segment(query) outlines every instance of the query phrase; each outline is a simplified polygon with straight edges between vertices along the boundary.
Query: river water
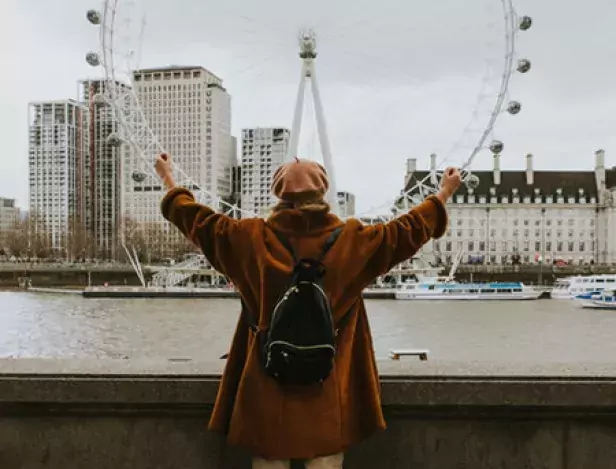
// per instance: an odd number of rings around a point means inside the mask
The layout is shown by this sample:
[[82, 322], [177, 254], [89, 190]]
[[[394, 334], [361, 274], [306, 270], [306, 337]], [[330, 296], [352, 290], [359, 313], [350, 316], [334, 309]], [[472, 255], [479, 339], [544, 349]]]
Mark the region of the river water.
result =
[[[135, 299], [127, 300], [105, 299], [86, 299], [79, 296], [29, 293], [25, 292], [0, 292], [0, 357], [144, 358], [210, 360], [226, 352], [238, 317], [239, 301], [232, 299]], [[425, 302], [382, 300], [368, 300], [367, 305], [378, 358], [386, 358], [390, 348], [429, 348], [432, 359], [462, 361], [520, 362], [529, 364], [570, 363], [596, 364], [612, 362], [616, 354], [616, 312], [582, 309], [571, 301], [545, 300], [521, 302]]]

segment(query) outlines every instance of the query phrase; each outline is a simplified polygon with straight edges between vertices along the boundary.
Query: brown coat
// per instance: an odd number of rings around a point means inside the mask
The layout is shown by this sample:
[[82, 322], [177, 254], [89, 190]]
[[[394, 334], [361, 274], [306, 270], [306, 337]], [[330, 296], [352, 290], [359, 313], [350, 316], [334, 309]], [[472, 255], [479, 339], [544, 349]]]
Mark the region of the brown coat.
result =
[[305, 459], [341, 452], [386, 426], [380, 404], [380, 389], [369, 324], [361, 291], [376, 278], [410, 257], [432, 237], [439, 238], [446, 231], [447, 217], [445, 207], [434, 195], [406, 214], [388, 223], [366, 226], [354, 219], [344, 222], [332, 214], [302, 212], [292, 209], [280, 211], [266, 221], [260, 218], [235, 220], [197, 203], [188, 190], [177, 188], [167, 194], [162, 203], [162, 214], [199, 246], [214, 268], [229, 277], [237, 287], [248, 309], [258, 320], [260, 328], [266, 327], [275, 303], [290, 278], [292, 257], [265, 223], [286, 235], [300, 256], [318, 256], [331, 230], [344, 225], [342, 233], [324, 260], [326, 271], [324, 287], [330, 296], [335, 321], [352, 308], [353, 312], [340, 332], [334, 370], [324, 383], [306, 388], [284, 390], [263, 371], [253, 335], [241, 318], [238, 322], [209, 426], [213, 430], [226, 433], [229, 444], [246, 447], [255, 455], [270, 459]]

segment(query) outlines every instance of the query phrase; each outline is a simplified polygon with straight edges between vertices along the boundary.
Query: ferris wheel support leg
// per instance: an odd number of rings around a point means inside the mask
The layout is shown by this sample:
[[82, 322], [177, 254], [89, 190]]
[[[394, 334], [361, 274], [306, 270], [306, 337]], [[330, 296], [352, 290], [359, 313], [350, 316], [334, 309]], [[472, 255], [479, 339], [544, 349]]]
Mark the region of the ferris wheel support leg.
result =
[[302, 65], [301, 76], [296, 101], [290, 138], [285, 161], [287, 162], [298, 156], [297, 154], [303, 114], [305, 92], [305, 88], [307, 79], [308, 67], [306, 61], [302, 61]]
[[327, 130], [326, 125], [325, 117], [315, 71], [314, 62], [309, 62], [309, 68], [316, 118], [317, 129], [325, 168], [327, 172], [330, 185], [327, 195], [327, 199], [330, 205], [332, 214], [339, 215], [339, 209], [336, 184], [336, 180]]

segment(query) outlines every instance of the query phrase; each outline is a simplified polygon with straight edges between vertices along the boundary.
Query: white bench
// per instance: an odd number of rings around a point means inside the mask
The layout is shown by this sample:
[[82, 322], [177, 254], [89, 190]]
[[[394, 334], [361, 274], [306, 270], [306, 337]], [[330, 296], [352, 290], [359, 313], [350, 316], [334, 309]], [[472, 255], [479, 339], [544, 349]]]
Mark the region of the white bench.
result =
[[389, 358], [393, 360], [399, 360], [403, 356], [417, 356], [422, 361], [427, 361], [430, 352], [426, 349], [398, 349], [394, 350], [392, 349], [389, 353]]

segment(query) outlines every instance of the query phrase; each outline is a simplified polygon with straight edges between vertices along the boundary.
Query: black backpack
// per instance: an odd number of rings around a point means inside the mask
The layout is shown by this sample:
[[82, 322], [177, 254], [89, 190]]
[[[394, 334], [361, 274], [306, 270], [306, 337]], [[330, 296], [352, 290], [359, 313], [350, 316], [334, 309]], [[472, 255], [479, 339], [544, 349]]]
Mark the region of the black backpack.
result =
[[[339, 327], [335, 327], [330, 305], [330, 301], [322, 286], [322, 282], [325, 271], [322, 260], [340, 235], [342, 228], [335, 229], [327, 240], [321, 254], [318, 259], [304, 258], [298, 259], [288, 240], [279, 233], [273, 231], [292, 256], [295, 264], [290, 284], [277, 302], [271, 316], [269, 328], [260, 341], [263, 363], [266, 373], [282, 384], [307, 385], [323, 382], [331, 373], [336, 349], [335, 342]], [[250, 326], [253, 331], [260, 333], [253, 320]]]

